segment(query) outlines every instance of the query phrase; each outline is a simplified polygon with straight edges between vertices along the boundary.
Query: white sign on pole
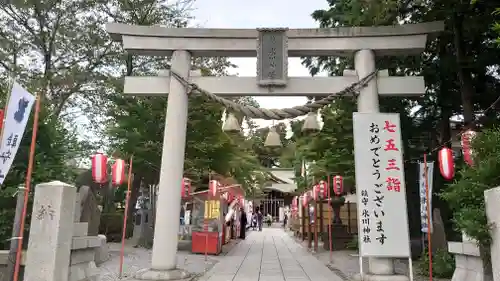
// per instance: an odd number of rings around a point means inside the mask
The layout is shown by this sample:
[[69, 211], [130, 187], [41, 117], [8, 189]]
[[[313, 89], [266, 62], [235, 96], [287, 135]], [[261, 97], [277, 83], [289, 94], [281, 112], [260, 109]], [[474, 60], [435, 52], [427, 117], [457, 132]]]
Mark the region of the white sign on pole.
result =
[[353, 113], [355, 160], [356, 186], [358, 201], [358, 213], [360, 256], [386, 257], [410, 257], [410, 249], [404, 171], [404, 165], [402, 155], [402, 144], [399, 114], [377, 113]]
[[[423, 163], [419, 163], [419, 185], [420, 203], [421, 225], [421, 231], [426, 234], [428, 230], [427, 205], [427, 198], [425, 182], [425, 172], [424, 168], [425, 164]], [[434, 162], [427, 162], [427, 180], [429, 191], [428, 189], [429, 195], [429, 208], [432, 212], [432, 199], [433, 177], [433, 172]], [[432, 220], [432, 214], [429, 218], [430, 222], [430, 232], [433, 233]]]
[[4, 118], [5, 122], [4, 123], [2, 139], [0, 150], [0, 185], [3, 184], [4, 180], [10, 169], [19, 147], [24, 134], [25, 129], [36, 97], [28, 92], [18, 84], [14, 83]]

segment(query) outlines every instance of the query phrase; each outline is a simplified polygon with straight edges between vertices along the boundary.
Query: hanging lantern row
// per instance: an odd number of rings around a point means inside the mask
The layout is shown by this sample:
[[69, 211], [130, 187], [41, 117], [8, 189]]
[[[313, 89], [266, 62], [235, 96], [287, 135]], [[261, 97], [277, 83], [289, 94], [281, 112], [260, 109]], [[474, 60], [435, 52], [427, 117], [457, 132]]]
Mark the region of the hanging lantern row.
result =
[[[108, 171], [107, 169], [108, 157], [101, 153], [96, 153], [98, 154], [93, 155], [91, 159], [92, 173], [92, 178], [95, 183], [100, 184], [105, 184], [108, 180]], [[123, 184], [126, 180], [125, 174], [126, 164], [124, 160], [120, 159], [116, 159], [114, 164], [112, 165], [111, 172], [111, 183], [117, 186]]]
[[191, 180], [187, 179], [189, 178], [184, 178], [182, 179], [181, 190], [181, 194], [182, 198], [188, 198], [191, 194]]
[[[444, 147], [439, 150], [438, 155], [438, 161], [440, 172], [443, 178], [447, 180], [452, 180], [455, 174], [455, 170], [453, 154], [452, 148]], [[473, 160], [474, 152], [471, 144], [473, 139], [476, 137], [477, 133], [475, 131], [468, 129], [461, 134], [461, 144], [463, 155], [464, 160], [471, 168], [474, 164], [474, 158]]]

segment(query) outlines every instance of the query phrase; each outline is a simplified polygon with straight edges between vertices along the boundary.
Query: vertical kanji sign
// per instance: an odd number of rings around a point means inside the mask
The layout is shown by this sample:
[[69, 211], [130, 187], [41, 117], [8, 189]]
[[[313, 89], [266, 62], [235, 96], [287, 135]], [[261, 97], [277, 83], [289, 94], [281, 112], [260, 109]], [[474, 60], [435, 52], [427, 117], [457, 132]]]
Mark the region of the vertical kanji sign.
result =
[[398, 114], [376, 113], [353, 113], [354, 131], [356, 186], [358, 197], [358, 208], [360, 254], [364, 256], [385, 257], [410, 257], [406, 198], [400, 122]]

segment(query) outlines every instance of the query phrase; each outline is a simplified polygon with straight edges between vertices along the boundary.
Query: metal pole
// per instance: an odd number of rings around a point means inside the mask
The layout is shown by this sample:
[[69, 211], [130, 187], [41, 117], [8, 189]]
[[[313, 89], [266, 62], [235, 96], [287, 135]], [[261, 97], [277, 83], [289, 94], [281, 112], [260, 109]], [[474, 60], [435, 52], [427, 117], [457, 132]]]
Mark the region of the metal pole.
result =
[[32, 176], [35, 159], [34, 158], [35, 156], [36, 142], [38, 130], [39, 116], [42, 96], [38, 94], [36, 99], [34, 116], [33, 121], [32, 136], [29, 155], [28, 164], [26, 175], [24, 194], [24, 199], [22, 212], [20, 221], [18, 246], [16, 254], [14, 273], [12, 280], [17, 281], [19, 280], [20, 265], [22, 257], [22, 253], [23, 235], [25, 226], [25, 222], [28, 206], [28, 198], [31, 187]]
[[12, 235], [10, 239], [10, 246], [8, 258], [7, 270], [7, 274], [5, 280], [12, 280], [14, 275], [15, 263], [20, 234], [20, 227], [22, 214], [24, 203], [24, 193], [25, 189], [24, 185], [20, 185], [17, 192], [13, 195], [17, 197], [16, 205], [14, 221], [13, 222]]

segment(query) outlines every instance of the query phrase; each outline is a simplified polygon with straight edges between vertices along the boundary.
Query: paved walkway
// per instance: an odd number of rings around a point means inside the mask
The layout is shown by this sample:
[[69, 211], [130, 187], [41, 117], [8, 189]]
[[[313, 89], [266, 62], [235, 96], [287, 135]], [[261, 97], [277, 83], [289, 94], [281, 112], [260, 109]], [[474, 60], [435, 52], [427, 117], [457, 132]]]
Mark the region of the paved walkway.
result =
[[318, 260], [298, 244], [288, 235], [281, 229], [271, 228], [265, 228], [262, 232], [252, 231], [247, 238], [247, 239], [241, 242], [218, 263], [199, 280], [204, 281], [342, 281], [342, 279], [328, 269], [323, 263]]

